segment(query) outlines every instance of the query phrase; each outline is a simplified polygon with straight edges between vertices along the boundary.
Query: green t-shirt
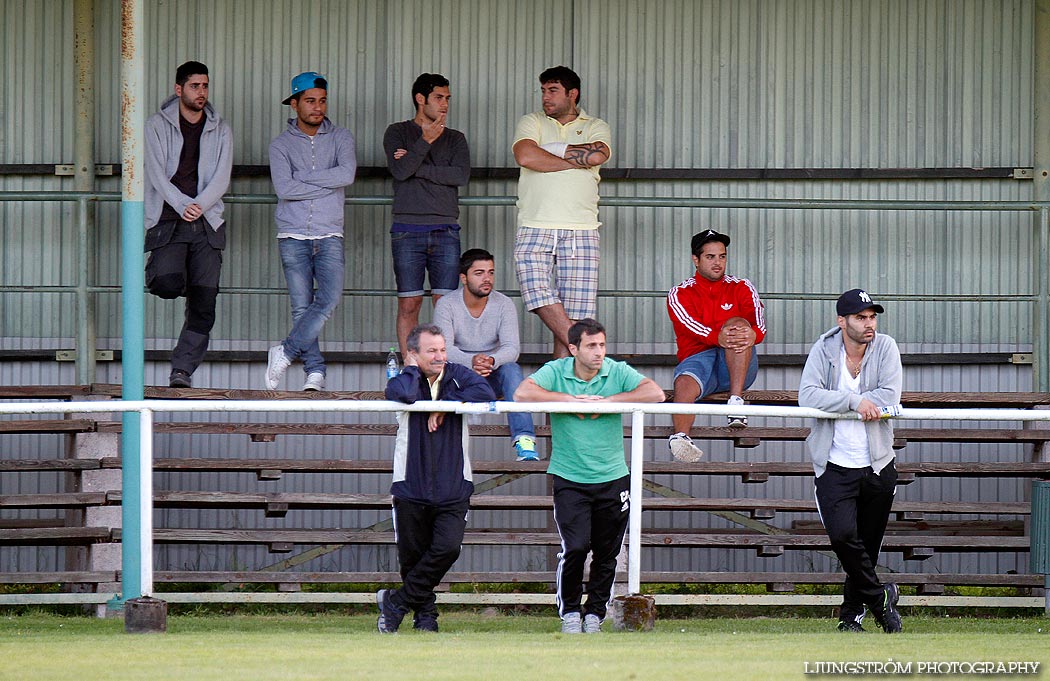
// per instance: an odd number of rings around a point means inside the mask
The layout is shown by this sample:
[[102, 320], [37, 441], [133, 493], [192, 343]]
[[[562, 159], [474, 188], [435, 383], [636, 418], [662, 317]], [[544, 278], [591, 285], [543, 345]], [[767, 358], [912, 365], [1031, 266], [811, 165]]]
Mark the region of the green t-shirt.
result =
[[[588, 415], [582, 420], [576, 414], [556, 413], [551, 415], [552, 441], [550, 464], [547, 472], [573, 482], [589, 484], [607, 482], [629, 474], [625, 459], [622, 414], [603, 414], [594, 419]], [[574, 395], [595, 395], [605, 397], [633, 390], [644, 380], [644, 376], [624, 362], [605, 358], [601, 369], [594, 378], [586, 382], [577, 377], [574, 372], [574, 358], [570, 356], [548, 362], [529, 377], [540, 387], [550, 391]]]

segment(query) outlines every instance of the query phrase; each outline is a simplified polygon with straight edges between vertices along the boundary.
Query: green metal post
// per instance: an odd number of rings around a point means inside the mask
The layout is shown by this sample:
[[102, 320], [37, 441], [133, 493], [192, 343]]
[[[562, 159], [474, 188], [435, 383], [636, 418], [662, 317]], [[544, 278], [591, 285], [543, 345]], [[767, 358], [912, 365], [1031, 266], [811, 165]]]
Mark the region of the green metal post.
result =
[[[144, 12], [141, 0], [122, 0], [122, 54], [121, 69], [122, 91], [122, 207], [122, 400], [141, 400], [144, 395], [144, 297], [143, 282], [144, 254], [144, 115], [142, 105], [144, 94], [144, 63], [143, 36]], [[142, 514], [140, 507], [142, 499], [142, 474], [140, 462], [140, 414], [126, 412], [123, 417], [122, 446], [122, 590], [117, 608], [126, 601], [143, 595], [143, 559], [152, 560], [152, 556], [143, 556], [141, 540]]]

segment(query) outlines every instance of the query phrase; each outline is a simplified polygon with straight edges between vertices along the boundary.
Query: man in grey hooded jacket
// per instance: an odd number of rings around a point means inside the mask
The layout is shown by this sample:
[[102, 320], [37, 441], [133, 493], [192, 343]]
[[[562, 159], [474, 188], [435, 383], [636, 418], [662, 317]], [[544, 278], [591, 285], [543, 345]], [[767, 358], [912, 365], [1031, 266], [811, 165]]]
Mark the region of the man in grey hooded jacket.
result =
[[349, 131], [332, 123], [327, 116], [328, 81], [321, 74], [311, 71], [296, 75], [291, 82], [291, 94], [281, 102], [291, 107], [296, 116], [288, 120], [285, 130], [272, 141], [269, 150], [271, 176], [278, 199], [276, 214], [278, 248], [290, 296], [293, 326], [283, 341], [269, 349], [265, 381], [269, 390], [275, 390], [292, 362], [301, 358], [306, 379], [302, 390], [321, 390], [325, 388], [326, 366], [319, 349], [318, 337], [342, 297], [345, 264], [344, 237], [345, 188], [354, 182], [357, 167], [354, 137]]
[[817, 419], [806, 442], [816, 474], [815, 489], [818, 510], [834, 550], [846, 574], [838, 629], [845, 632], [863, 632], [861, 625], [866, 607], [886, 633], [901, 632], [901, 618], [897, 611], [898, 587], [893, 583], [882, 584], [875, 570], [894, 497], [897, 477], [894, 460], [892, 423], [886, 418], [901, 401], [902, 367], [897, 343], [888, 335], [877, 333], [877, 316], [885, 310], [860, 288], [842, 293], [837, 302], [837, 326], [824, 333], [811, 348], [800, 383], [798, 404], [832, 413], [856, 412], [857, 419]]
[[177, 67], [174, 92], [147, 121], [145, 128], [145, 252], [150, 253], [145, 272], [146, 284], [152, 294], [168, 299], [186, 296], [185, 321], [171, 358], [170, 387], [191, 388], [191, 376], [204, 358], [214, 322], [222, 255], [226, 240], [222, 197], [229, 187], [232, 167], [232, 131], [208, 101], [209, 79], [207, 65], [191, 60]]

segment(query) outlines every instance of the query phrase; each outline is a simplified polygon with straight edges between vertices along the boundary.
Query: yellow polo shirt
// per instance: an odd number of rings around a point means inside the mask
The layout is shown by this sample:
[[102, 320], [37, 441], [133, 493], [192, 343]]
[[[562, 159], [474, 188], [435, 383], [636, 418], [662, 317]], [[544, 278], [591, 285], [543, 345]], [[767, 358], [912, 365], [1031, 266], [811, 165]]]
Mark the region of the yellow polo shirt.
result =
[[[521, 167], [518, 188], [518, 225], [530, 228], [596, 230], [601, 224], [598, 220], [598, 186], [600, 179], [598, 167], [571, 169], [554, 172], [538, 172]], [[540, 145], [551, 142], [563, 142], [571, 145], [602, 141], [612, 151], [610, 126], [601, 119], [589, 116], [581, 109], [576, 119], [565, 125], [539, 111], [522, 116], [517, 125], [513, 143], [529, 138]]]

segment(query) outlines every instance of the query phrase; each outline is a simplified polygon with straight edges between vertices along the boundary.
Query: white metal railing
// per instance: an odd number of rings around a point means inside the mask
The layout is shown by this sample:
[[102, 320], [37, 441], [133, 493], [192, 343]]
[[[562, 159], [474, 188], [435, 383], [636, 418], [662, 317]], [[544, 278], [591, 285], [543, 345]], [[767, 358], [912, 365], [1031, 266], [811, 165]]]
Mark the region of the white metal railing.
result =
[[[132, 552], [124, 557], [125, 573], [129, 564], [135, 567], [140, 594], [130, 594], [124, 589], [123, 599], [153, 594], [152, 511], [153, 415], [157, 412], [355, 412], [367, 413], [407, 411], [420, 412], [442, 411], [463, 414], [497, 414], [513, 412], [609, 414], [631, 414], [630, 489], [631, 499], [628, 536], [628, 589], [631, 594], [640, 592], [642, 486], [645, 416], [649, 414], [687, 414], [715, 416], [738, 414], [750, 417], [841, 419], [860, 418], [856, 413], [834, 414], [804, 407], [747, 405], [741, 406], [663, 403], [657, 404], [627, 403], [522, 403], [508, 402], [466, 403], [442, 401], [420, 401], [410, 405], [391, 401], [304, 400], [158, 400], [114, 401], [103, 402], [0, 403], [0, 414], [48, 414], [138, 412], [140, 417], [138, 508], [141, 528], [137, 536], [123, 535], [122, 552]], [[1004, 409], [940, 409], [902, 408], [897, 419], [926, 420], [1034, 422], [1050, 420], [1050, 410]], [[126, 500], [131, 496], [126, 493], [121, 497]]]

